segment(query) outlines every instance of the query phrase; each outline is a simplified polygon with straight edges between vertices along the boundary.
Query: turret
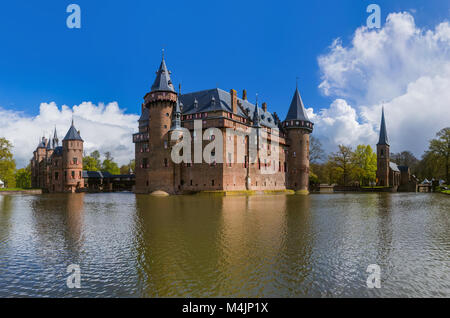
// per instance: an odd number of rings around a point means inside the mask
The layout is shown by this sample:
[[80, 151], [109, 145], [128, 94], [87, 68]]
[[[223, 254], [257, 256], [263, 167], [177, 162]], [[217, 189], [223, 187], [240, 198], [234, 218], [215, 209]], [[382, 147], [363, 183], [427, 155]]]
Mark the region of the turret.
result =
[[136, 166], [144, 168], [144, 173], [139, 173], [140, 177], [136, 181], [136, 192], [145, 193], [157, 191], [163, 191], [169, 193], [174, 193], [173, 163], [171, 159], [170, 146], [170, 137], [169, 132], [172, 127], [181, 127], [181, 106], [178, 102], [178, 97], [170, 77], [171, 73], [167, 68], [165, 60], [163, 55], [161, 63], [150, 91], [144, 98], [144, 107], [148, 108], [149, 112], [149, 153], [136, 156]]
[[390, 154], [390, 146], [388, 141], [386, 123], [385, 124], [384, 106], [382, 109], [382, 113], [380, 129], [380, 133], [379, 140], [377, 146], [377, 185], [380, 186], [386, 186], [386, 187], [390, 186], [389, 181], [389, 176]]
[[308, 118], [304, 105], [297, 86], [286, 118], [281, 125], [287, 131], [287, 138], [289, 145], [288, 153], [286, 158], [287, 164], [287, 174], [286, 178], [287, 182], [287, 188], [294, 190], [298, 193], [303, 194], [308, 194], [309, 178], [309, 137], [313, 130], [314, 125]]
[[73, 119], [71, 126], [67, 133], [62, 142], [63, 146], [63, 159], [62, 163], [63, 167], [63, 172], [64, 192], [74, 192], [79, 189], [84, 187], [84, 181], [82, 173], [83, 169], [83, 144], [84, 142], [79, 133], [74, 126]]

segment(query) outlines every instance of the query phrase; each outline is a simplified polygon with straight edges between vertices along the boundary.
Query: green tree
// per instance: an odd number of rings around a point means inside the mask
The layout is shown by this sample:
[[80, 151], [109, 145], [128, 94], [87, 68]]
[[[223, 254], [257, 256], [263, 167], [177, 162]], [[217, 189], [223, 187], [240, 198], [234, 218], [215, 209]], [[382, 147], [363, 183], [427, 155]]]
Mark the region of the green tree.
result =
[[317, 163], [321, 161], [325, 158], [325, 153], [322, 147], [320, 140], [312, 136], [310, 136], [310, 162], [313, 163]]
[[130, 170], [130, 167], [133, 172], [135, 171], [135, 159], [131, 160], [129, 164], [126, 165], [122, 165], [120, 168], [120, 174], [125, 175], [129, 174]]
[[95, 150], [97, 151], [92, 152], [89, 156], [85, 156], [83, 159], [83, 166], [84, 170], [91, 171], [100, 171], [102, 168], [100, 159], [100, 155], [99, 151]]
[[395, 163], [400, 166], [408, 166], [414, 174], [416, 170], [419, 160], [409, 151], [404, 151], [400, 153], [395, 153], [390, 156], [391, 160]]
[[13, 188], [16, 186], [15, 177], [16, 164], [13, 158], [12, 150], [13, 146], [8, 140], [4, 138], [0, 138], [0, 179], [5, 183], [5, 187], [9, 188]]
[[117, 163], [115, 161], [114, 163], [114, 158], [112, 157], [110, 152], [106, 152], [105, 155], [105, 160], [103, 161], [101, 171], [104, 172], [108, 172], [111, 174], [116, 175], [120, 174], [120, 170]]
[[329, 157], [329, 161], [328, 163], [332, 171], [330, 171], [330, 179], [336, 178], [335, 175], [337, 175], [337, 180], [341, 180], [343, 185], [347, 185], [349, 181], [353, 168], [353, 164], [352, 160], [353, 154], [351, 147], [348, 147], [343, 145], [339, 145], [339, 149], [336, 153], [332, 153]]
[[26, 168], [23, 168], [16, 171], [15, 177], [16, 183], [16, 187], [24, 189], [30, 189], [31, 187], [31, 169], [29, 164]]
[[371, 182], [375, 181], [376, 179], [377, 161], [377, 157], [370, 145], [358, 145], [355, 151], [353, 152], [351, 160], [352, 160], [352, 173], [354, 178], [359, 181], [360, 185], [367, 185]]
[[[449, 176], [450, 160], [450, 126], [439, 131], [436, 135], [437, 138], [430, 141], [429, 150], [432, 153], [437, 156], [441, 160], [439, 160], [444, 167], [445, 175], [446, 182], [450, 182]], [[440, 176], [435, 176], [438, 177]]]

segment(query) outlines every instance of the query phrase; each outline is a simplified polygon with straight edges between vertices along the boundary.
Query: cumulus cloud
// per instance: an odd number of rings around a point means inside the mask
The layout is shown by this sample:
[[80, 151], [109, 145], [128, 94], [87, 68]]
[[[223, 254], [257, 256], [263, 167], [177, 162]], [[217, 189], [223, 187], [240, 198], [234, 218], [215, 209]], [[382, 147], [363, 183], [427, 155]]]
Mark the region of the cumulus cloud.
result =
[[[385, 24], [381, 29], [369, 29], [362, 27], [356, 30], [350, 44], [346, 46], [337, 38], [331, 45], [327, 54], [320, 56], [318, 60], [323, 82], [318, 86], [325, 95], [337, 98], [330, 107], [315, 114], [318, 135], [329, 140], [329, 145], [342, 143], [355, 145], [360, 142], [376, 144], [380, 121], [382, 102], [385, 102], [386, 118], [392, 151], [412, 150], [419, 157], [427, 147], [428, 142], [438, 130], [450, 125], [450, 26], [448, 22], [442, 22], [432, 30], [421, 29], [415, 25], [414, 17], [408, 12], [389, 14]], [[338, 122], [348, 121], [346, 131], [340, 131], [344, 126]], [[338, 118], [336, 111], [341, 113]]]
[[0, 107], [0, 135], [11, 141], [14, 146], [13, 150], [15, 158], [19, 167], [23, 167], [28, 164], [37, 145], [42, 136], [48, 137], [53, 136], [53, 131], [56, 126], [60, 142], [64, 137], [70, 126], [73, 114], [75, 126], [80, 132], [83, 139], [85, 151], [89, 153], [94, 150], [98, 150], [102, 153], [109, 151], [119, 164], [124, 164], [134, 157], [134, 149], [131, 136], [137, 129], [138, 116], [133, 114], [125, 114], [123, 109], [120, 109], [117, 103], [113, 102], [106, 105], [102, 104], [96, 105], [90, 102], [84, 102], [71, 108], [65, 105], [60, 108], [53, 102], [49, 103], [41, 103], [39, 114], [35, 116], [28, 116], [22, 113], [6, 109]]

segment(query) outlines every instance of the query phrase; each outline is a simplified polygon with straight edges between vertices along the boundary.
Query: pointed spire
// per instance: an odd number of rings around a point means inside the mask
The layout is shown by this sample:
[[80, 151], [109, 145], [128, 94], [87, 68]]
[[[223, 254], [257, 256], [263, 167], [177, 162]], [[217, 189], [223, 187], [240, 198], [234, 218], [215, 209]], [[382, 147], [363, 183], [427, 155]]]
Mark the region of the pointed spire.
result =
[[171, 92], [175, 92], [175, 90], [170, 77], [170, 71], [168, 71], [165, 61], [164, 56], [164, 51], [163, 49], [162, 60], [159, 69], [156, 73], [156, 78], [151, 88], [152, 93], [153, 92], [162, 91]]
[[256, 100], [255, 107], [253, 115], [253, 127], [261, 127], [260, 123], [260, 119], [258, 105], [258, 94], [256, 94]]
[[286, 118], [285, 121], [290, 120], [295, 120], [310, 121], [308, 117], [301, 97], [298, 88], [298, 82], [297, 85], [291, 104]]
[[383, 104], [382, 111], [382, 116], [381, 120], [380, 133], [378, 145], [389, 145], [388, 141], [386, 125], [385, 120], [384, 110], [384, 106]]
[[49, 150], [53, 149], [52, 146], [52, 140], [50, 135], [49, 138], [47, 141], [47, 150]]
[[172, 118], [171, 131], [181, 129], [181, 123], [182, 107], [182, 103], [180, 98], [181, 94], [181, 85], [180, 83], [179, 88], [178, 96], [174, 111], [173, 112]]
[[57, 135], [56, 124], [55, 126], [53, 139], [52, 143], [53, 141], [53, 147], [54, 149], [59, 146], [59, 140]]

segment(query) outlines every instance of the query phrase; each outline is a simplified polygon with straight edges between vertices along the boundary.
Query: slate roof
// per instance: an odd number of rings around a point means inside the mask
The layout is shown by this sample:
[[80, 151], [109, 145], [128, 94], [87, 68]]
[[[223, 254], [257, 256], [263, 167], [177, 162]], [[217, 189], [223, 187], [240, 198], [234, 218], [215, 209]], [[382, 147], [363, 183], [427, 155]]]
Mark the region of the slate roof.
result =
[[398, 166], [398, 169], [402, 172], [408, 172], [409, 167], [407, 166]]
[[[232, 112], [231, 99], [230, 93], [218, 88], [206, 90], [181, 95], [180, 99], [183, 105], [182, 114], [186, 115], [217, 110], [221, 110], [229, 112]], [[247, 100], [237, 98], [238, 102], [237, 113], [238, 115], [253, 121], [253, 117], [255, 106]], [[260, 125], [272, 128], [277, 127], [273, 115], [269, 112], [264, 112], [259, 106], [258, 109], [260, 120]], [[247, 110], [248, 116], [243, 110]], [[242, 109], [239, 105], [239, 102], [242, 106]]]
[[54, 149], [53, 156], [62, 156], [63, 152], [63, 147], [61, 146], [59, 146]]
[[384, 111], [384, 107], [383, 106], [382, 115], [380, 130], [380, 133], [378, 145], [389, 145], [388, 141], [387, 132], [385, 121]]
[[299, 92], [298, 88], [296, 88], [287, 116], [285, 120], [285, 121], [290, 120], [295, 120], [310, 121], [308, 117], [302, 100]]
[[147, 126], [149, 121], [149, 109], [146, 107], [145, 106], [140, 117], [138, 121], [139, 121], [139, 125], [140, 127], [145, 126]]
[[80, 135], [76, 129], [75, 128], [72, 121], [72, 124], [69, 130], [63, 140], [78, 140], [83, 141]]
[[170, 77], [170, 73], [167, 68], [164, 58], [163, 58], [159, 69], [156, 73], [156, 77], [151, 89], [152, 92], [163, 91], [175, 92], [175, 90]]
[[393, 163], [395, 162], [390, 162], [389, 165], [391, 170], [395, 171], [396, 172], [400, 172], [399, 168], [398, 168], [397, 164]]
[[44, 136], [41, 141], [39, 143], [37, 147], [38, 148], [46, 148], [47, 146], [47, 141]]

